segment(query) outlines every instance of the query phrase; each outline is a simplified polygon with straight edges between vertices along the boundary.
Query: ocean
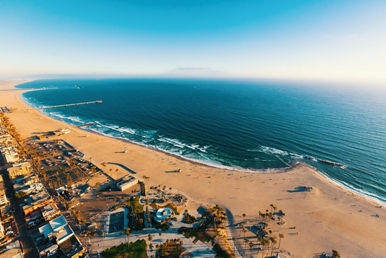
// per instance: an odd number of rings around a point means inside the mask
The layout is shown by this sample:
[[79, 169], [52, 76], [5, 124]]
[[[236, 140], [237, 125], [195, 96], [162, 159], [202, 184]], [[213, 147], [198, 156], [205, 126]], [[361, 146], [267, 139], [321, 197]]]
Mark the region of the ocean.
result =
[[266, 81], [194, 79], [131, 79], [40, 80], [18, 85], [19, 88], [42, 89], [24, 93], [23, 98], [32, 107], [38, 107], [89, 101], [102, 100], [104, 104], [93, 104], [40, 110], [53, 118], [75, 125], [79, 125], [92, 122], [86, 129], [91, 131], [129, 141], [187, 159], [213, 166], [230, 169], [250, 171], [256, 173], [286, 169], [300, 162], [305, 163], [316, 168], [327, 177], [336, 182], [370, 197], [386, 203], [386, 93], [379, 91], [375, 92], [331, 85]]

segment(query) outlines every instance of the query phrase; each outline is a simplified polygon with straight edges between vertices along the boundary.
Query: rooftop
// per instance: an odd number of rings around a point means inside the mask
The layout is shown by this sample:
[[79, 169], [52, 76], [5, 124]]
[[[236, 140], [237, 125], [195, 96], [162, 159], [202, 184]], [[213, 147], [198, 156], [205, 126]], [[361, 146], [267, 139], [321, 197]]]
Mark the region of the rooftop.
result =
[[60, 228], [61, 227], [65, 226], [67, 223], [67, 222], [63, 216], [60, 216], [50, 221], [49, 223], [54, 231]]

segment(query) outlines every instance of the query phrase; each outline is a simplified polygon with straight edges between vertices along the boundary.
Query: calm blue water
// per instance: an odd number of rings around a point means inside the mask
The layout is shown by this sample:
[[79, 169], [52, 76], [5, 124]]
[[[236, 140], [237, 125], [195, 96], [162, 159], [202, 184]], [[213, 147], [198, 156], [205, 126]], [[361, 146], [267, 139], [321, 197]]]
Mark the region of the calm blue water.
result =
[[265, 82], [173, 79], [111, 79], [107, 80], [46, 80], [27, 83], [19, 86], [25, 88], [48, 88], [44, 90], [28, 92], [24, 94], [25, 101], [36, 107], [95, 100], [103, 100], [103, 104], [96, 104], [50, 109], [44, 112], [55, 118], [77, 125], [89, 122], [96, 122], [89, 130], [124, 139], [183, 157], [215, 166], [252, 170], [292, 167], [297, 161], [307, 163], [315, 167], [331, 178], [352, 188], [384, 201], [386, 200], [386, 99], [383, 93], [371, 94], [359, 91], [337, 90], [309, 85], [287, 85], [283, 83]]

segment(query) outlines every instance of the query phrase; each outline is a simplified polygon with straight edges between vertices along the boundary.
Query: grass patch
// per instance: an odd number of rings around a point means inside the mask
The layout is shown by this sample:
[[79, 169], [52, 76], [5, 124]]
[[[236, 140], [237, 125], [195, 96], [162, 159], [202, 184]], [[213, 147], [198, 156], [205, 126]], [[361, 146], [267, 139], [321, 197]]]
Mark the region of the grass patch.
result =
[[195, 217], [191, 215], [187, 212], [185, 212], [183, 217], [182, 222], [189, 224], [192, 224], [196, 222], [197, 221]]
[[142, 213], [143, 211], [143, 205], [141, 205], [139, 201], [140, 197], [140, 196], [136, 195], [138, 196], [134, 196], [136, 197], [130, 199], [129, 204], [131, 208], [131, 212], [136, 213]]
[[209, 242], [212, 240], [211, 237], [206, 234], [205, 229], [206, 228], [194, 228], [182, 227], [178, 229], [178, 233], [180, 233], [184, 235], [184, 237], [189, 238], [195, 238], [196, 243], [198, 239], [200, 241], [203, 242]]
[[148, 257], [146, 253], [147, 248], [146, 241], [144, 240], [136, 240], [138, 241], [127, 243], [129, 244], [123, 244], [109, 248], [102, 252], [102, 256], [105, 258], [116, 258], [125, 257], [142, 258], [146, 258]]

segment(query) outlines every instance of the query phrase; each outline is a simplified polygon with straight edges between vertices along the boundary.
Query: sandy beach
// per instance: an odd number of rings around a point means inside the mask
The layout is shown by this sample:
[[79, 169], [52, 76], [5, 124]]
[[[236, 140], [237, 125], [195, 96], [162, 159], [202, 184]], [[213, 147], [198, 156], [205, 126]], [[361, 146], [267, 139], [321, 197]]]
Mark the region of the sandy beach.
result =
[[[25, 104], [20, 98], [23, 90], [0, 91], [0, 106], [7, 106], [12, 109], [12, 113], [7, 114], [23, 137], [28, 137], [37, 132], [69, 128], [72, 132], [61, 137], [85, 154], [88, 159], [100, 166], [103, 161], [121, 164], [136, 172], [136, 176], [141, 179], [145, 176], [150, 177], [144, 181], [156, 185], [164, 185], [180, 191], [198, 202], [218, 204], [231, 211], [231, 225], [247, 220], [252, 220], [258, 217], [258, 212], [267, 209], [271, 203], [284, 211], [286, 223], [282, 228], [285, 237], [281, 243], [281, 248], [289, 251], [293, 257], [310, 257], [332, 249], [338, 250], [342, 257], [384, 257], [386, 252], [386, 211], [384, 205], [368, 199], [335, 184], [310, 167], [302, 165], [282, 173], [254, 173], [233, 171], [210, 167], [194, 163], [171, 156], [164, 153], [119, 140], [88, 132], [48, 117]], [[118, 178], [128, 173], [119, 166], [110, 164], [103, 168], [112, 178]], [[12, 89], [15, 82], [0, 82], [0, 89]], [[291, 191], [300, 186], [311, 186], [313, 191], [307, 192]], [[181, 168], [182, 173], [166, 173], [164, 172]], [[233, 226], [234, 236], [238, 231]]]

